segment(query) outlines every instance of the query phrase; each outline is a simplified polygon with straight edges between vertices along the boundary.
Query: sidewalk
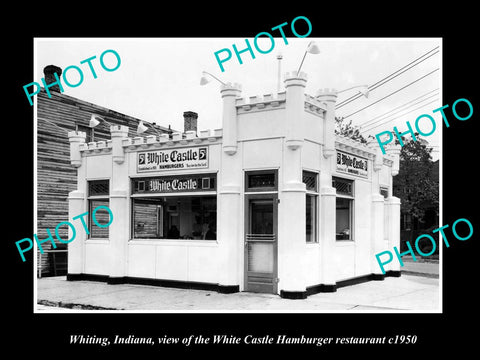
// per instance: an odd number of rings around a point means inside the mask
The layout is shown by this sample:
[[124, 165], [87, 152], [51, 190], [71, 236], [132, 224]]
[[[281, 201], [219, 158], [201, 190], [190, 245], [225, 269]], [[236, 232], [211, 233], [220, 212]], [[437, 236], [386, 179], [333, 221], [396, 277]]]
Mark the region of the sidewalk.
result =
[[294, 300], [284, 299], [276, 295], [241, 292], [233, 294], [222, 294], [212, 291], [181, 289], [141, 285], [127, 284], [110, 285], [102, 282], [86, 281], [66, 281], [66, 276], [37, 279], [37, 312], [107, 311], [116, 310], [162, 312], [168, 311], [191, 312], [277, 312], [366, 312], [370, 311], [381, 312], [410, 311], [427, 312], [439, 312], [439, 280], [434, 278], [407, 275], [403, 275], [399, 278], [389, 277], [382, 281], [372, 281], [340, 288], [336, 292], [314, 294], [303, 300]]

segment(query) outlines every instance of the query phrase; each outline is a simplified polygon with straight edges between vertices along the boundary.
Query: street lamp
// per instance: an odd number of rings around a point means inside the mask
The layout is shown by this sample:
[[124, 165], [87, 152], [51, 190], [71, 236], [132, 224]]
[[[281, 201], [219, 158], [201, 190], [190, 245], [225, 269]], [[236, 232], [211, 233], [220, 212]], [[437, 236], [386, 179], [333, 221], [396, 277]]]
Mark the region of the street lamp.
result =
[[[144, 125], [143, 121], [140, 121], [137, 128], [137, 133], [139, 134], [143, 133], [148, 130], [148, 127]], [[152, 124], [148, 123], [153, 130], [160, 136], [161, 135], [158, 131]]]
[[89, 126], [89, 127], [93, 128], [100, 124], [101, 121], [103, 121], [109, 125], [109, 126], [113, 125], [104, 119], [104, 118], [94, 114], [92, 114], [90, 119]]
[[357, 85], [337, 92], [337, 94], [339, 94], [343, 92], [345, 92], [349, 90], [357, 88], [361, 88], [362, 89], [358, 91], [366, 98], [368, 98], [369, 92], [368, 85]]
[[303, 57], [300, 65], [297, 72], [297, 77], [299, 73], [304, 61], [307, 54], [307, 53], [314, 54], [320, 54], [320, 50], [317, 44], [313, 41], [311, 41], [308, 45]]
[[212, 74], [208, 72], [204, 71], [202, 71], [202, 76], [200, 80], [200, 85], [202, 85], [202, 86], [207, 84], [211, 81], [210, 80], [206, 75], [208, 75], [215, 79], [223, 85], [227, 85], [225, 83], [216, 77]]
[[89, 123], [89, 127], [92, 128], [91, 140], [93, 143], [94, 139], [94, 128], [99, 125], [102, 120], [110, 126], [112, 126], [113, 125], [104, 119], [104, 118], [94, 114], [92, 114]]

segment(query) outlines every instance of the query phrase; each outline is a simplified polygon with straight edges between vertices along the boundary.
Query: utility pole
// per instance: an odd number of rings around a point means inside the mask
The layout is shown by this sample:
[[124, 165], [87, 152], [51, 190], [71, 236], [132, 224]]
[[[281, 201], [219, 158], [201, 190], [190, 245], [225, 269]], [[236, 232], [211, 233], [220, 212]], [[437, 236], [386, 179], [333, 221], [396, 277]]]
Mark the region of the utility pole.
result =
[[281, 53], [279, 52], [276, 58], [278, 59], [278, 70], [277, 87], [277, 93], [281, 92], [280, 91], [281, 85], [281, 61], [283, 57]]

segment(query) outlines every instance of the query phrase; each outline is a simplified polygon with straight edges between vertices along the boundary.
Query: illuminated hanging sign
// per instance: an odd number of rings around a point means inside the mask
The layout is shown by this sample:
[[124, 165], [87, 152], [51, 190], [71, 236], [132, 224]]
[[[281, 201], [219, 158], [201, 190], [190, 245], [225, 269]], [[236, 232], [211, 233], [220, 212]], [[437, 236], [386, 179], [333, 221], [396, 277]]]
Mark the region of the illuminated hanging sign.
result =
[[174, 149], [164, 150], [160, 150], [141, 152], [138, 153], [138, 157], [137, 168], [138, 172], [162, 171], [175, 170], [180, 170], [184, 169], [188, 170], [200, 168], [208, 168], [208, 147], [193, 147], [191, 148]]
[[337, 149], [337, 157], [336, 168], [338, 172], [364, 177], [368, 177], [368, 159], [364, 158], [354, 155], [342, 152]]

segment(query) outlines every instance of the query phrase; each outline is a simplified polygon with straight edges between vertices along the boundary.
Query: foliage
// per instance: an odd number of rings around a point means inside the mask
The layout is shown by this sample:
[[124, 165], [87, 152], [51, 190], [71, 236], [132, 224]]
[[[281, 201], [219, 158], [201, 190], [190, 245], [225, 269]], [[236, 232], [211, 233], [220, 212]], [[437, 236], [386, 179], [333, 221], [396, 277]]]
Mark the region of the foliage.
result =
[[374, 138], [370, 134], [366, 139], [360, 132], [360, 127], [352, 125], [352, 120], [345, 122], [345, 119], [341, 117], [335, 117], [336, 124], [335, 129], [335, 134], [342, 135], [365, 144], [368, 142], [367, 138]]
[[428, 142], [418, 137], [416, 142], [411, 139], [406, 140], [402, 139], [405, 145], [401, 148], [400, 159], [400, 169], [398, 175], [393, 178], [393, 196], [400, 197], [402, 212], [411, 214], [411, 216], [421, 221], [423, 221], [427, 208], [434, 208], [438, 217], [439, 199], [439, 180], [434, 178], [434, 164], [432, 161], [431, 153], [432, 149], [427, 147]]
[[[393, 194], [401, 200], [401, 208], [403, 213], [407, 213], [423, 222], [426, 210], [429, 209], [434, 209], [438, 217], [439, 209], [439, 180], [434, 178], [434, 165], [431, 155], [432, 149], [428, 147], [428, 142], [423, 139], [416, 132], [417, 142], [410, 139], [402, 138], [404, 145], [401, 149], [400, 158], [400, 167], [399, 174], [393, 178]], [[334, 120], [336, 120], [335, 134], [342, 135], [358, 141], [364, 144], [368, 143], [370, 139], [375, 139], [372, 135], [365, 137], [360, 133], [360, 127], [352, 125], [352, 120], [346, 122], [344, 118], [338, 117]], [[398, 139], [395, 143], [399, 144]]]

